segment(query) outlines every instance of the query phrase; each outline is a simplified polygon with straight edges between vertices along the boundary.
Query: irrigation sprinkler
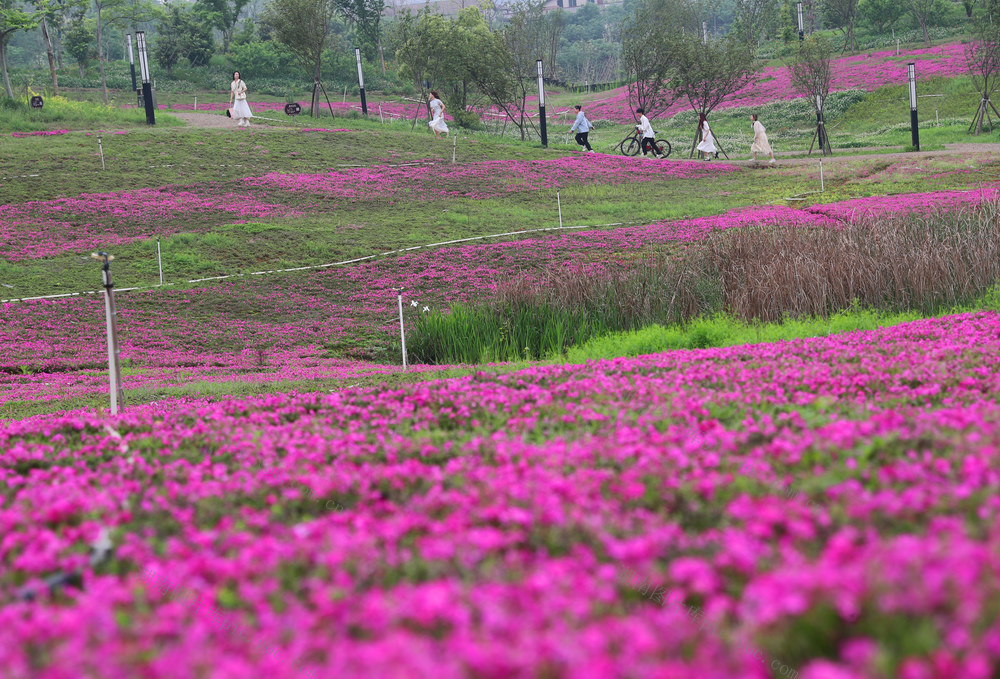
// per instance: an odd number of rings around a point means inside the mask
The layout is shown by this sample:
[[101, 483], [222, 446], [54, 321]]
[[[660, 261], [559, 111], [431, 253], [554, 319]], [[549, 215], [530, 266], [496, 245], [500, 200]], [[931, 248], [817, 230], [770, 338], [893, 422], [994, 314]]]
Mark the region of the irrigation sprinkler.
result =
[[393, 290], [397, 292], [399, 316], [401, 338], [402, 354], [403, 370], [407, 370], [408, 365], [403, 316], [402, 293], [405, 288], [393, 288]]
[[160, 286], [163, 286], [164, 282], [162, 266], [162, 261], [160, 239], [158, 235], [157, 240], [157, 253], [159, 274], [159, 278]]
[[366, 96], [364, 84], [360, 48], [356, 48], [355, 51], [356, 57], [356, 61], [362, 108], [363, 113], [366, 117], [368, 113]]
[[907, 66], [908, 71], [909, 91], [911, 114], [911, 129], [912, 145], [916, 151], [920, 151], [919, 137], [917, 103], [915, 66], [915, 62], [910, 62]]
[[111, 415], [117, 415], [124, 406], [124, 394], [122, 384], [120, 362], [120, 352], [117, 335], [117, 315], [114, 297], [114, 286], [110, 269], [110, 263], [115, 257], [105, 252], [92, 253], [91, 258], [103, 261], [102, 271], [103, 285], [105, 289], [105, 304], [110, 386], [110, 393]]
[[541, 144], [543, 148], [547, 148], [547, 135], [545, 111], [544, 89], [543, 78], [543, 72], [542, 59], [536, 60], [538, 89], [539, 97], [540, 130], [541, 140]]
[[98, 142], [99, 150], [102, 166], [102, 171], [106, 169], [105, 160], [103, 151], [102, 140], [101, 136], [98, 136], [97, 140]]
[[560, 193], [557, 189], [557, 206], [559, 218], [559, 227], [562, 228], [563, 226], [563, 220], [562, 216], [561, 205]]

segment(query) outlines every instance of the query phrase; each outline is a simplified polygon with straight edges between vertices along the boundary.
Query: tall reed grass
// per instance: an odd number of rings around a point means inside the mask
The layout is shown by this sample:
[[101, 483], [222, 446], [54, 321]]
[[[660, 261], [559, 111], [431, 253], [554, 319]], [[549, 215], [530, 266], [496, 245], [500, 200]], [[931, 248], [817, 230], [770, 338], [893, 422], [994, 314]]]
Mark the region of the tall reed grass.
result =
[[419, 318], [407, 341], [413, 361], [425, 363], [468, 363], [533, 359], [563, 354], [570, 348], [600, 336], [655, 325], [672, 326], [721, 315], [749, 324], [778, 322], [784, 319], [827, 317], [848, 309], [890, 313], [916, 312], [924, 316], [973, 303], [1000, 280], [1000, 203], [986, 203], [965, 209], [925, 214], [894, 214], [860, 219], [841, 228], [774, 226], [745, 227], [714, 233], [702, 242], [646, 255], [615, 274], [595, 277], [580, 268], [517, 279], [501, 287], [493, 301], [472, 306], [456, 305], [449, 314], [433, 313]]

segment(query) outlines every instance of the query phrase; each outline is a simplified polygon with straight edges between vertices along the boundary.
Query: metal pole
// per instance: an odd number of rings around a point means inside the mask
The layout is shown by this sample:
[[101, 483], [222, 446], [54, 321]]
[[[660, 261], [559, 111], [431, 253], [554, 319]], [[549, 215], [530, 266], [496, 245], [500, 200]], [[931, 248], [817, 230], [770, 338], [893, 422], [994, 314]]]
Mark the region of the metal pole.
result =
[[378, 107], [380, 118], [380, 123], [384, 125], [384, 120], [381, 107], [381, 105], [379, 102]]
[[821, 190], [820, 188], [821, 193], [825, 191], [824, 180], [823, 162], [822, 157], [819, 161], [819, 170], [820, 176]]
[[368, 111], [363, 77], [361, 56], [359, 47], [355, 49], [356, 57], [356, 61], [360, 93], [362, 109], [363, 114], [367, 116]]
[[456, 160], [457, 142], [457, 134], [453, 139], [453, 151], [452, 164], [455, 164]]
[[151, 125], [155, 125], [155, 115], [152, 98], [152, 88], [150, 82], [150, 76], [148, 64], [145, 35], [143, 31], [136, 31], [136, 38], [142, 82], [142, 95], [146, 114], [147, 124]]
[[102, 170], [106, 169], [104, 154], [103, 153], [102, 139], [99, 135], [98, 140], [99, 149], [102, 165]]
[[194, 99], [194, 111], [197, 111], [197, 96], [195, 96]]
[[126, 35], [127, 50], [131, 73], [132, 89], [134, 93], [138, 90], [136, 76], [131, 33]]
[[544, 89], [542, 59], [536, 60], [539, 98], [540, 127], [541, 143], [543, 148], [547, 148], [547, 135], [545, 111]]
[[400, 327], [401, 336], [402, 354], [403, 369], [406, 370], [408, 366], [406, 345], [405, 338], [405, 332], [403, 320], [402, 289], [395, 289], [398, 294], [398, 303]]
[[798, 1], [797, 6], [797, 11], [798, 33], [800, 41], [804, 41], [804, 28], [803, 7], [803, 3]]
[[122, 384], [120, 364], [120, 351], [117, 338], [117, 315], [113, 292], [114, 286], [110, 269], [110, 263], [115, 258], [105, 252], [91, 254], [94, 259], [103, 260], [102, 273], [103, 285], [105, 292], [106, 329], [107, 333], [110, 389], [111, 415], [117, 415], [124, 406], [124, 394]]
[[912, 145], [916, 151], [920, 151], [919, 138], [916, 85], [915, 63], [911, 62], [907, 64], [908, 71], [909, 89], [911, 113], [911, 129]]
[[563, 225], [563, 221], [561, 209], [561, 203], [560, 194], [557, 190], [557, 205], [559, 217], [559, 225], [561, 229]]
[[159, 274], [159, 278], [161, 287], [164, 283], [162, 267], [162, 261], [160, 241], [160, 237], [158, 235], [157, 240], [157, 251]]
[[703, 21], [702, 23], [703, 33], [703, 44], [707, 44], [708, 40], [707, 22]]
[[343, 99], [343, 103], [346, 104], [347, 85], [345, 85], [344, 90]]

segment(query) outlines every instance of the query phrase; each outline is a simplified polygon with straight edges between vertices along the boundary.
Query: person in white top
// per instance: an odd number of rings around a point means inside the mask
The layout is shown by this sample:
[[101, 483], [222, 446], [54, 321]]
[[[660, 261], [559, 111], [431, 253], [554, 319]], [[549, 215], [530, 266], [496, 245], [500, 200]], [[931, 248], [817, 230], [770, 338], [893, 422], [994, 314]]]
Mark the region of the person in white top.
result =
[[436, 91], [431, 91], [431, 96], [429, 104], [432, 114], [432, 120], [427, 123], [437, 138], [442, 132], [447, 138], [449, 135], [449, 129], [444, 120], [444, 114], [445, 106], [439, 95]]
[[241, 79], [239, 71], [235, 71], [233, 75], [233, 80], [231, 84], [230, 100], [231, 112], [232, 117], [238, 120], [237, 126], [241, 127], [250, 127], [250, 119], [253, 115], [246, 101], [247, 84]]
[[639, 132], [641, 140], [641, 146], [644, 157], [650, 157], [647, 155], [651, 152], [653, 157], [663, 157], [655, 145], [654, 132], [651, 126], [649, 119], [645, 116], [643, 108], [639, 108], [635, 111], [640, 117], [636, 128]]
[[753, 122], [752, 127], [754, 135], [751, 147], [751, 151], [753, 160], [756, 164], [758, 153], [770, 155], [770, 164], [775, 163], [774, 155], [767, 136], [765, 127], [759, 122], [757, 114], [752, 114], [751, 118]]
[[589, 143], [588, 137], [589, 133], [593, 126], [584, 114], [580, 105], [575, 105], [577, 113], [576, 119], [569, 132], [576, 132], [575, 139], [578, 144], [586, 148], [586, 152], [592, 153], [594, 152]]
[[718, 151], [715, 145], [715, 141], [710, 127], [705, 116], [700, 114], [699, 127], [702, 138], [701, 142], [697, 145], [697, 150], [704, 154], [704, 160], [709, 161], [713, 155], [717, 157]]

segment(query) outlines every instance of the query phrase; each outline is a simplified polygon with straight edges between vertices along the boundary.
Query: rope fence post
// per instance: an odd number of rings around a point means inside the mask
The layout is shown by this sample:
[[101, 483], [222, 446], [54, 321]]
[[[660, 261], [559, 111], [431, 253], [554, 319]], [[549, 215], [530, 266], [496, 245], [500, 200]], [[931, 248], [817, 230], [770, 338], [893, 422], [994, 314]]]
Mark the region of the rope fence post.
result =
[[106, 330], [107, 332], [111, 415], [117, 415], [124, 404], [124, 394], [122, 384], [120, 362], [120, 352], [117, 335], [117, 316], [114, 298], [114, 286], [110, 269], [110, 262], [114, 260], [113, 256], [105, 252], [92, 253], [91, 257], [98, 260], [103, 260], [102, 273], [103, 285], [105, 293]]
[[559, 218], [559, 227], [562, 228], [563, 226], [563, 221], [561, 207], [561, 203], [560, 194], [557, 189], [557, 206]]
[[408, 367], [408, 361], [405, 336], [405, 332], [403, 316], [402, 293], [404, 289], [402, 288], [393, 288], [397, 293], [400, 328], [401, 338], [402, 356], [403, 370], [406, 371]]

